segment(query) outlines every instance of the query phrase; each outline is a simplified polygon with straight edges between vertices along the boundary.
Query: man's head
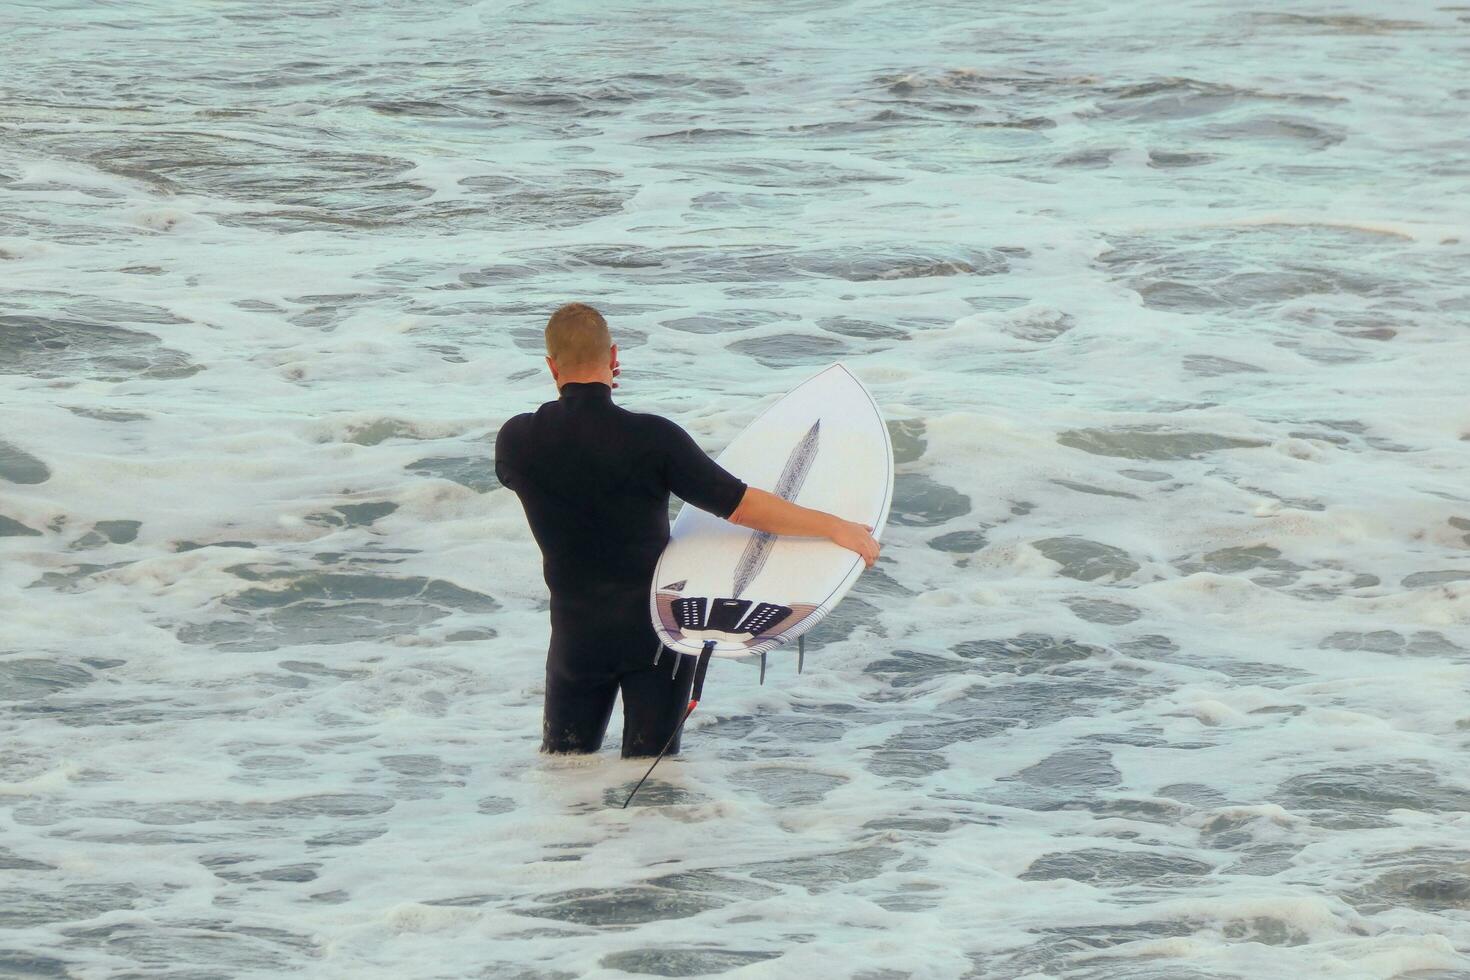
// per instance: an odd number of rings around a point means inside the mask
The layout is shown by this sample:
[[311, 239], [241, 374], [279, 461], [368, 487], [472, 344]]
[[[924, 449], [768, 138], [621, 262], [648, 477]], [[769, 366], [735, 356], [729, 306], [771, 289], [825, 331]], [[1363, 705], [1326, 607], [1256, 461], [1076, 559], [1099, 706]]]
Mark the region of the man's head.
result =
[[594, 308], [584, 303], [569, 303], [555, 310], [545, 327], [546, 361], [558, 386], [568, 382], [598, 381], [614, 386], [613, 378], [617, 373], [617, 349], [612, 343], [605, 318]]

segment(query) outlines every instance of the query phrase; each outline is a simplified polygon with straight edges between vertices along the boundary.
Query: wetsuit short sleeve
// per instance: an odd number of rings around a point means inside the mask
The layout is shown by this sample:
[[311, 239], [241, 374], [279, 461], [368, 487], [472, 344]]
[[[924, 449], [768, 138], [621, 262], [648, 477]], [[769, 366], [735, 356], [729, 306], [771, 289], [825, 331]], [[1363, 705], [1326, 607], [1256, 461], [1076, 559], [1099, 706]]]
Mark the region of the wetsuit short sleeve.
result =
[[503, 487], [512, 489], [516, 486], [515, 431], [517, 427], [517, 419], [510, 419], [499, 431], [496, 438], [494, 457], [494, 469], [496, 477]]
[[663, 471], [668, 488], [674, 495], [699, 508], [722, 518], [728, 518], [738, 507], [747, 488], [746, 484], [722, 467], [705, 453], [685, 430], [671, 421], [660, 419], [664, 430], [660, 435], [666, 447], [663, 456]]

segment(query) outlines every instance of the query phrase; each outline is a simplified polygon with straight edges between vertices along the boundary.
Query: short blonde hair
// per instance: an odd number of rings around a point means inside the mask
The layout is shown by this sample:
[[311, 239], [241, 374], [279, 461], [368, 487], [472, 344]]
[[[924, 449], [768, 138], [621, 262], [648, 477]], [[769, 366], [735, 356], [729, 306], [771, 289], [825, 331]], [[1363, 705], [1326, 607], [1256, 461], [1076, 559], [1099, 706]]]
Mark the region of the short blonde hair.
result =
[[561, 370], [595, 367], [606, 361], [611, 347], [610, 333], [604, 318], [595, 308], [583, 303], [569, 303], [555, 310], [545, 327], [545, 341], [547, 353]]

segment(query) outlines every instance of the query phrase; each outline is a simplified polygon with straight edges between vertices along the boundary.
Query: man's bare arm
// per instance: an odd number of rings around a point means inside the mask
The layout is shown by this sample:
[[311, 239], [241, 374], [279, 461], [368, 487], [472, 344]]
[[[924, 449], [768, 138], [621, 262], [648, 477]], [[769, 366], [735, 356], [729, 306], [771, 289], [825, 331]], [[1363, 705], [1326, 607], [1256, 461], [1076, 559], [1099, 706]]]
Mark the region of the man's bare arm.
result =
[[871, 527], [842, 519], [833, 514], [801, 506], [754, 487], [748, 487], [735, 511], [728, 518], [732, 523], [775, 534], [793, 536], [822, 537], [859, 554], [867, 567], [873, 567], [881, 547], [871, 534]]

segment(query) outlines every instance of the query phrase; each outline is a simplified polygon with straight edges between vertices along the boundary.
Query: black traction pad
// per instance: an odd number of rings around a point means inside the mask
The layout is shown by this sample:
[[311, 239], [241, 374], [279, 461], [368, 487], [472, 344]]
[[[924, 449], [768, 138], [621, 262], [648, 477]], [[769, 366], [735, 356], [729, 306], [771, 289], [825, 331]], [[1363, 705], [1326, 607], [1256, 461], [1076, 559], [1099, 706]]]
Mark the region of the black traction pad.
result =
[[712, 602], [704, 597], [680, 597], [671, 603], [675, 619], [682, 630], [715, 630], [727, 633], [745, 633], [753, 636], [763, 633], [792, 614], [791, 607], [763, 601], [752, 608], [751, 600], [719, 598]]
[[687, 630], [698, 630], [704, 628], [704, 624], [707, 601], [704, 597], [684, 597], [673, 601], [672, 606], [676, 619], [681, 628]]

